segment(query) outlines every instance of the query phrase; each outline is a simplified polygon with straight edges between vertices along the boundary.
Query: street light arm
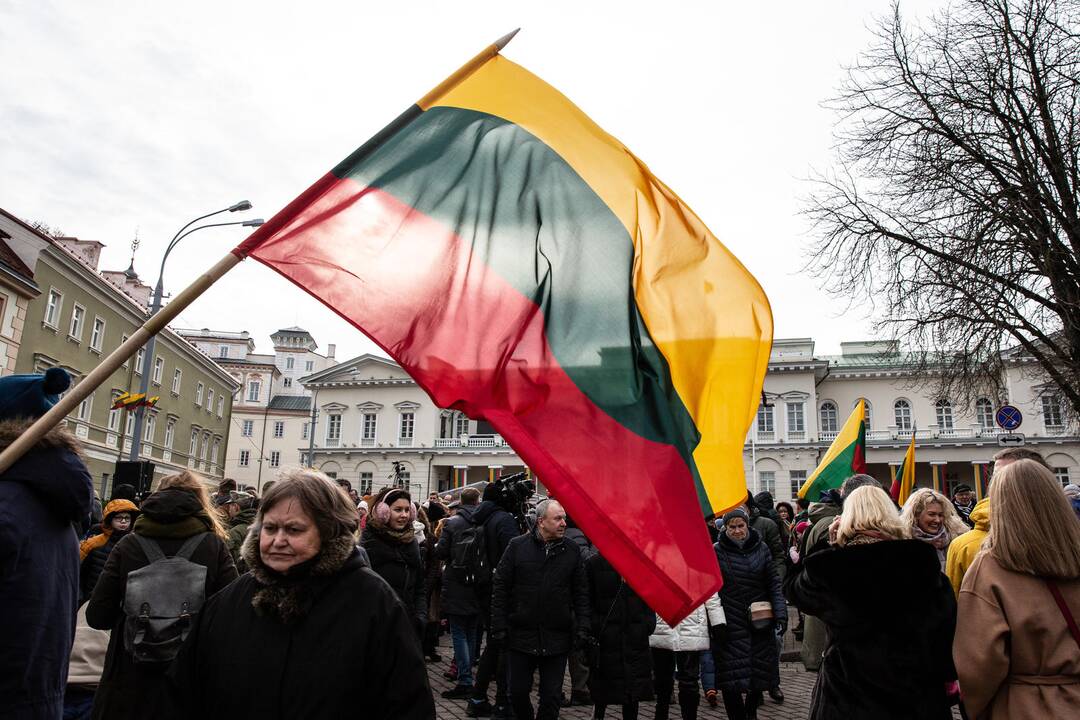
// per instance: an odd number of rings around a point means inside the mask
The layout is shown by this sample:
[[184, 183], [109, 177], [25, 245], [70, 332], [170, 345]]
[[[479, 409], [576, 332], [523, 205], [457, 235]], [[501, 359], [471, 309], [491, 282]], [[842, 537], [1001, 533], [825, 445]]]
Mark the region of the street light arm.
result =
[[[237, 225], [243, 225], [255, 227], [262, 224], [263, 220], [245, 220], [220, 223], [214, 223], [202, 225], [192, 228], [186, 232], [178, 233], [169, 244], [164, 254], [159, 273], [158, 285], [161, 285], [164, 269], [168, 256], [178, 243], [185, 237], [197, 231], [208, 228], [215, 227]], [[184, 227], [189, 227], [191, 223]]]

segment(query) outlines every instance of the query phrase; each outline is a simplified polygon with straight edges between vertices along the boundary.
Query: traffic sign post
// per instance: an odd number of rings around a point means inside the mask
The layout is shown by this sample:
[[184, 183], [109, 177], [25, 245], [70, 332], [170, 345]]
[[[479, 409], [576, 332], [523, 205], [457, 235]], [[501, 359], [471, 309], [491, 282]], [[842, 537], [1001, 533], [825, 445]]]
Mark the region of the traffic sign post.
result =
[[1003, 405], [995, 412], [995, 423], [1002, 429], [1009, 432], [1013, 431], [1020, 427], [1023, 417], [1021, 411], [1014, 406], [1008, 405]]

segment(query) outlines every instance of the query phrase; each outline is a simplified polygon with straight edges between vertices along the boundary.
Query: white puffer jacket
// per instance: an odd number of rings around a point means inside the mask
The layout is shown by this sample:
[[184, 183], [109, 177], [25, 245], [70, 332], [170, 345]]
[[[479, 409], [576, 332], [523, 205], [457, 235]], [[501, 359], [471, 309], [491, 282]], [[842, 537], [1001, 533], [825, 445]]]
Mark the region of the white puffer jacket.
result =
[[673, 629], [661, 617], [657, 617], [656, 628], [649, 641], [651, 647], [659, 648], [678, 652], [707, 650], [710, 646], [710, 627], [718, 625], [726, 624], [726, 618], [719, 597], [715, 593], [703, 605], [698, 607]]

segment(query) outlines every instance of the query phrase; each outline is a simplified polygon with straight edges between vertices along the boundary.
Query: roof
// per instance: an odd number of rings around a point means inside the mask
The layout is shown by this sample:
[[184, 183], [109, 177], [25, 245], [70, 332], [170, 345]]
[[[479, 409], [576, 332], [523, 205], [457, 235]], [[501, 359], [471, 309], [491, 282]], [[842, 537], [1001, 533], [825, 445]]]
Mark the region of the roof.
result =
[[33, 273], [22, 261], [19, 257], [3, 240], [4, 235], [0, 232], [0, 261], [28, 280], [33, 280]]
[[310, 334], [306, 329], [296, 326], [291, 327], [277, 330], [274, 334], [285, 333], [295, 333]]
[[311, 396], [300, 396], [278, 395], [271, 398], [268, 408], [271, 410], [279, 410], [308, 411], [311, 406]]

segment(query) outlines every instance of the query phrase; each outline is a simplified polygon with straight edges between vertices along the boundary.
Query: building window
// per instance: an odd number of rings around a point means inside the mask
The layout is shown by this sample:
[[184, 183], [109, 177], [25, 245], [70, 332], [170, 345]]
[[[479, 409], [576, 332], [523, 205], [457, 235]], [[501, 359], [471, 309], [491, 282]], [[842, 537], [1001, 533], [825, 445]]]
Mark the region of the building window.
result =
[[950, 401], [946, 399], [939, 399], [935, 404], [936, 417], [939, 428], [943, 431], [950, 432], [954, 429], [953, 414], [953, 409]]
[[994, 411], [992, 402], [986, 398], [980, 398], [975, 402], [976, 419], [978, 423], [983, 430], [987, 430], [993, 428], [994, 424]]
[[189, 446], [189, 456], [193, 459], [197, 456], [199, 433], [198, 429], [192, 429]]
[[217, 418], [222, 418], [223, 414], [224, 404], [224, 393], [218, 396], [216, 412]]
[[219, 345], [219, 359], [227, 359], [229, 356], [229, 345]]
[[256, 380], [251, 380], [248, 384], [247, 402], [258, 402], [261, 388], [261, 383]]
[[774, 420], [773, 407], [762, 403], [759, 407], [757, 415], [757, 425], [758, 433], [770, 433], [774, 432]]
[[1065, 467], [1054, 467], [1052, 470], [1056, 479], [1058, 480], [1063, 487], [1070, 483], [1070, 479], [1069, 468]]
[[758, 473], [759, 477], [759, 492], [768, 492], [775, 495], [775, 471], [761, 471]]
[[198, 382], [196, 386], [196, 390], [195, 394], [194, 403], [197, 406], [201, 406], [202, 402], [204, 389], [204, 385], [202, 382]]
[[220, 439], [216, 438], [213, 441], [210, 461], [212, 465], [217, 465], [218, 459], [220, 448]]
[[[128, 341], [129, 337], [128, 335], [124, 334], [121, 340], [121, 345], [125, 344]], [[128, 368], [129, 360], [127, 357], [124, 361], [120, 367]]]
[[91, 394], [82, 400], [78, 407], [77, 414], [77, 419], [81, 421], [87, 422], [89, 421], [92, 407], [93, 395]]
[[360, 473], [360, 482], [359, 493], [362, 495], [371, 493], [373, 484], [373, 473], [366, 471]]
[[115, 432], [119, 429], [119, 419], [122, 411], [119, 409], [110, 409], [107, 422], [108, 431]]
[[127, 411], [125, 421], [125, 426], [124, 435], [130, 438], [134, 435], [135, 415], [134, 411]]
[[291, 388], [292, 386], [292, 378], [284, 378], [283, 383], [283, 387], [286, 388]]
[[105, 326], [105, 321], [99, 317], [95, 317], [92, 328], [92, 332], [90, 342], [90, 346], [92, 350], [101, 351], [103, 342]]
[[1047, 430], [1052, 430], [1056, 431], [1062, 429], [1064, 425], [1061, 402], [1059, 397], [1055, 394], [1044, 394], [1041, 399], [1044, 424]]
[[164, 447], [171, 450], [173, 444], [175, 428], [175, 420], [170, 419], [167, 422], [164, 439]]
[[135, 358], [135, 364], [134, 373], [141, 375], [143, 371], [143, 365], [145, 357], [145, 347], [138, 348]]
[[145, 419], [145, 426], [143, 442], [148, 443], [152, 443], [154, 438], [155, 431], [156, 419], [153, 415], [148, 415]]
[[81, 340], [86, 311], [82, 305], [74, 304], [69, 332], [69, 336], [76, 340]]
[[43, 322], [47, 325], [57, 329], [58, 323], [58, 319], [61, 311], [63, 295], [58, 291], [50, 289], [46, 305], [45, 313]]
[[341, 414], [328, 414], [328, 420], [326, 442], [328, 446], [336, 446], [340, 443], [341, 423]]
[[284, 434], [284, 421], [275, 421], [273, 427], [273, 438], [283, 438]]
[[251, 437], [253, 433], [253, 420], [242, 420], [242, 437]]
[[207, 389], [206, 412], [210, 412], [213, 410], [214, 400], [215, 393], [213, 389]]
[[238, 464], [242, 467], [248, 467], [250, 460], [250, 451], [246, 450], [240, 450], [239, 455], [239, 460]]
[[175, 369], [172, 381], [171, 390], [173, 394], [179, 395], [180, 391], [182, 376], [182, 372], [179, 368]]
[[787, 403], [787, 429], [789, 433], [805, 433], [804, 403], [795, 401], [794, 403]]
[[838, 432], [838, 409], [835, 403], [828, 401], [821, 405], [820, 412], [820, 431], [826, 433], [834, 433]]
[[313, 370], [314, 366], [314, 362], [310, 360], [309, 360], [305, 362], [305, 371], [310, 372]]
[[155, 384], [160, 385], [162, 378], [165, 361], [163, 357], [157, 356], [155, 360], [152, 377], [152, 380]]
[[276, 468], [280, 466], [280, 451], [271, 451], [270, 456], [270, 468]]
[[304, 422], [302, 426], [302, 439], [307, 440], [309, 437], [309, 422]]
[[807, 479], [807, 473], [803, 470], [793, 470], [789, 472], [790, 480], [791, 497], [796, 498], [800, 489]]
[[[871, 428], [872, 422], [872, 407], [871, 403], [867, 400], [863, 399], [865, 411], [864, 416], [864, 421], [865, 425], [868, 430]], [[856, 400], [856, 405], [858, 402]]]
[[361, 439], [369, 443], [373, 443], [376, 437], [377, 423], [377, 415], [373, 413], [363, 413], [362, 434]]
[[399, 437], [401, 444], [412, 443], [414, 436], [415, 414], [412, 412], [403, 412], [400, 417]]
[[912, 412], [910, 402], [904, 399], [899, 399], [894, 402], [894, 418], [896, 427], [900, 431], [910, 431], [912, 428]]
[[285, 365], [286, 370], [290, 370], [294, 369], [294, 358], [290, 356], [286, 358]]
[[468, 433], [468, 426], [469, 418], [463, 413], [457, 413], [455, 420], [456, 437], [460, 437]]
[[205, 432], [202, 441], [200, 448], [199, 457], [201, 461], [206, 461], [209, 450], [211, 439], [210, 432]]

